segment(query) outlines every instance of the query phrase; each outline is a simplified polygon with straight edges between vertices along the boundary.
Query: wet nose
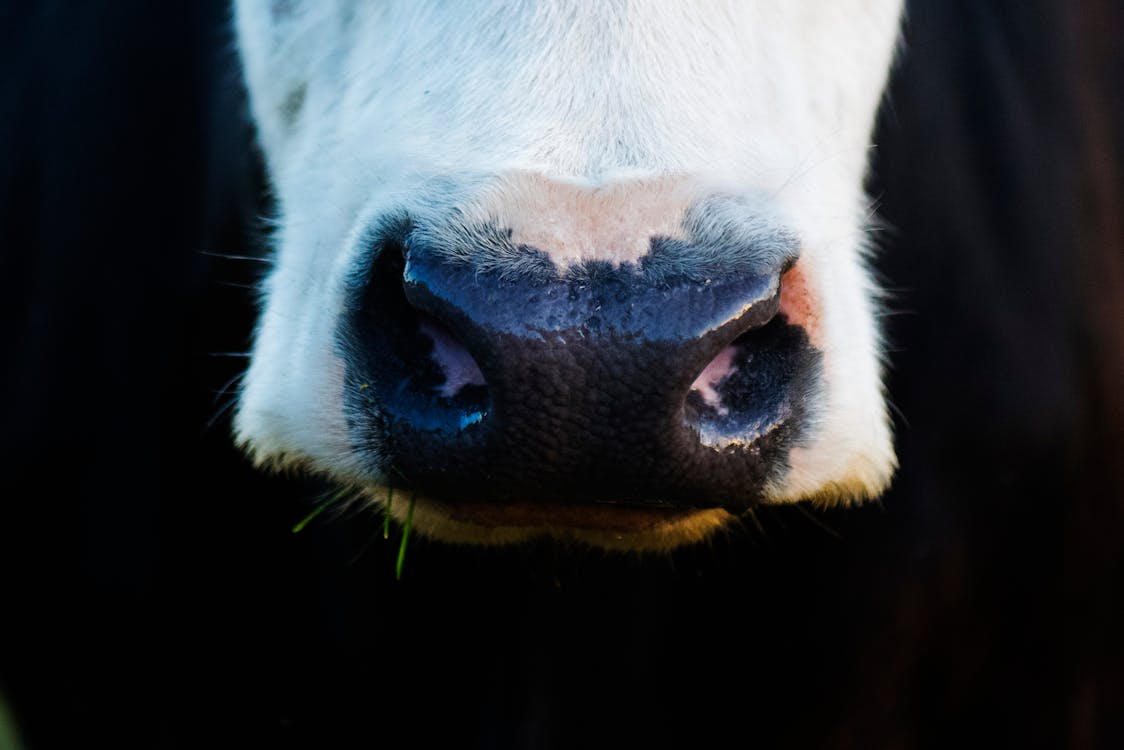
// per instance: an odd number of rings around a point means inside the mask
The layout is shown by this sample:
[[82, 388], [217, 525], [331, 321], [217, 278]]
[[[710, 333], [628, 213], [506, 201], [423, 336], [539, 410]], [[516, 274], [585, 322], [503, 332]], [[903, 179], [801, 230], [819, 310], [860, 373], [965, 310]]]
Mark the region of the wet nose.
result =
[[692, 273], [652, 276], [640, 265], [587, 264], [568, 272], [516, 274], [481, 270], [409, 243], [385, 248], [376, 261], [358, 324], [368, 329], [356, 338], [365, 363], [354, 382], [384, 422], [382, 451], [393, 468], [392, 479], [448, 500], [599, 502], [689, 507], [750, 505], [779, 466], [799, 425], [802, 333], [777, 316], [783, 267], [704, 278]]

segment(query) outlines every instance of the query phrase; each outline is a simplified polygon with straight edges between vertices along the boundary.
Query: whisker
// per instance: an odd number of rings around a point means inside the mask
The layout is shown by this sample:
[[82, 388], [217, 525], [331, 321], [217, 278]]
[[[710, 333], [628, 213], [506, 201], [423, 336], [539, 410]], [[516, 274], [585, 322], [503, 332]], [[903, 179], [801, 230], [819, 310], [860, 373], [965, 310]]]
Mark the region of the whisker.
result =
[[754, 509], [752, 508], [747, 508], [742, 515], [750, 518], [759, 533], [764, 537], [766, 533], [764, 528]]
[[907, 429], [912, 429], [908, 418], [902, 410], [895, 404], [891, 398], [887, 395], [885, 399], [888, 406], [902, 421]]
[[918, 315], [917, 311], [901, 309], [903, 310], [885, 310], [874, 313], [874, 317], [879, 319], [906, 316], [913, 316]]
[[376, 531], [368, 537], [368, 538], [356, 553], [350, 558], [346, 564], [347, 568], [354, 565], [370, 550], [376, 539], [382, 534], [380, 530], [376, 528]]
[[246, 376], [246, 371], [242, 371], [232, 377], [221, 386], [216, 392], [211, 404], [217, 403], [223, 396], [229, 394], [232, 387], [233, 387]]
[[806, 510], [801, 504], [795, 504], [797, 511], [826, 533], [838, 540], [844, 539], [841, 534], [828, 526], [821, 520], [817, 518]]
[[198, 251], [203, 255], [214, 257], [226, 260], [232, 260], [265, 263], [272, 263], [271, 258], [218, 253], [207, 251]]
[[227, 400], [208, 420], [204, 426], [204, 432], [209, 431], [219, 419], [237, 403], [239, 397], [235, 396]]

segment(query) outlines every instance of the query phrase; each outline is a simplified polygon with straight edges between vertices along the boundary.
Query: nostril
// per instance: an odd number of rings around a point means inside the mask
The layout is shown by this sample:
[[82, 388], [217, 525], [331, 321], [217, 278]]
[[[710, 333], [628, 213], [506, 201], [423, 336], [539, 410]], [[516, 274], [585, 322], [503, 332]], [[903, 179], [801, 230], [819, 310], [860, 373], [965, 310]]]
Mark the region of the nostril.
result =
[[793, 325], [783, 315], [775, 317], [762, 327], [745, 332], [722, 350], [704, 368], [691, 385], [684, 407], [684, 421], [698, 435], [699, 443], [721, 451], [736, 446], [747, 447], [780, 428], [798, 421], [805, 409], [805, 396], [816, 369], [816, 361], [803, 330]]
[[708, 364], [691, 385], [690, 391], [697, 394], [704, 404], [720, 415], [726, 415], [729, 410], [723, 403], [720, 387], [736, 370], [735, 358], [738, 353], [737, 347], [731, 345], [726, 347]]
[[446, 398], [453, 398], [463, 389], [470, 386], [485, 386], [485, 381], [477, 363], [468, 351], [447, 327], [434, 318], [423, 313], [419, 313], [419, 331], [432, 341], [431, 359], [436, 363], [444, 376], [444, 380], [439, 389], [440, 394]]
[[440, 320], [410, 302], [402, 286], [405, 261], [403, 246], [391, 241], [385, 244], [374, 262], [361, 304], [362, 318], [353, 335], [349, 353], [357, 365], [356, 371], [364, 373], [363, 382], [357, 385], [388, 419], [412, 431], [431, 432], [458, 432], [483, 420], [489, 409], [489, 395], [485, 380], [476, 361], [455, 334]]

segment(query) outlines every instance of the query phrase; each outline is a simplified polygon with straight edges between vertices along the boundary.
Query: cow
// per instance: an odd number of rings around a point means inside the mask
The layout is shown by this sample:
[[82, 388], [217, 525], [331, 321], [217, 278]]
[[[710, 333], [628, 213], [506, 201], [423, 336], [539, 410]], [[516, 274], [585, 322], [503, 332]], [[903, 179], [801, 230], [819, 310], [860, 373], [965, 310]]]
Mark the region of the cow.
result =
[[[625, 144], [585, 142], [617, 104], [671, 106], [681, 68], [620, 89], [577, 78], [538, 80], [557, 104], [577, 85], [593, 98], [558, 130], [526, 119], [526, 135], [573, 146], [496, 174], [467, 167], [500, 163], [503, 113], [530, 112], [512, 55], [529, 43], [454, 2], [359, 47], [348, 36], [391, 21], [392, 3], [359, 4], [336, 26], [336, 4], [278, 2], [252, 20], [227, 1], [78, 3], [47, 0], [0, 9], [0, 329], [3, 333], [0, 499], [0, 744], [72, 748], [106, 736], [117, 747], [369, 747], [373, 745], [910, 748], [963, 745], [1096, 748], [1122, 745], [1122, 407], [1124, 264], [1121, 10], [1109, 0], [907, 0], [902, 16], [851, 39], [875, 3], [838, 16], [830, 2], [745, 2], [777, 22], [748, 35], [780, 56], [719, 77], [794, 83], [822, 63], [816, 91], [842, 85], [870, 98], [870, 122], [805, 140], [833, 106], [798, 116], [732, 180], [714, 136], [746, 100], [711, 90], [719, 109], [637, 119]], [[673, 452], [662, 465], [623, 452], [626, 432], [591, 433], [594, 456], [561, 424], [558, 441], [575, 450], [546, 461], [542, 434], [516, 440], [495, 418], [540, 398], [544, 413], [523, 416], [530, 428], [563, 411], [642, 415], [668, 407], [666, 372], [678, 379], [686, 436], [733, 463], [698, 472]], [[398, 52], [402, 87], [337, 103], [416, 105], [436, 119], [351, 121], [399, 154], [439, 132], [476, 135], [456, 150], [438, 142], [390, 171], [369, 170], [376, 155], [309, 125], [348, 124], [325, 88], [370, 85], [382, 44]], [[725, 343], [656, 335], [612, 311], [574, 321], [596, 293], [619, 289], [642, 310], [663, 311], [683, 293], [749, 304], [749, 329]], [[832, 411], [832, 391], [864, 387], [887, 442], [848, 440], [843, 448], [884, 461], [867, 486], [812, 487], [810, 469], [831, 473], [813, 438]], [[491, 358], [495, 340], [449, 312], [508, 289], [527, 318], [543, 314], [530, 289], [566, 292], [559, 331], [586, 345], [515, 338], [525, 356], [513, 364]], [[637, 348], [669, 352], [632, 368], [639, 377], [560, 397], [497, 391], [595, 361], [622, 374]], [[639, 23], [592, 2], [567, 27], [579, 66], [613, 53], [586, 42]], [[831, 316], [846, 289], [866, 307], [846, 324], [870, 342], [869, 358], [837, 359]], [[441, 62], [482, 33], [510, 86]], [[486, 515], [527, 489], [546, 496], [532, 525]], [[424, 69], [496, 91], [492, 101], [422, 85]], [[344, 77], [291, 79], [286, 72], [346, 64], [344, 50], [373, 61]], [[633, 160], [638, 170], [555, 169], [578, 153]], [[722, 426], [760, 418], [783, 435], [754, 446]], [[294, 278], [324, 307], [322, 320], [284, 302]], [[782, 118], [791, 90], [763, 91], [753, 112]], [[432, 456], [408, 432], [419, 413], [437, 418]], [[395, 358], [410, 369], [399, 401], [385, 394]], [[341, 408], [347, 433], [304, 429]], [[293, 339], [286, 321], [323, 324], [325, 336]], [[846, 46], [870, 63], [868, 78], [833, 56]], [[619, 519], [646, 513], [671, 523], [628, 531]], [[726, 47], [702, 44], [688, 58], [705, 69]], [[737, 253], [706, 241], [726, 219]], [[315, 259], [340, 266], [302, 276], [285, 268]], [[821, 285], [848, 264], [864, 283]], [[568, 461], [583, 462], [585, 487], [563, 480]], [[752, 389], [744, 378], [781, 366], [781, 375]], [[639, 74], [620, 48], [612, 75]], [[487, 485], [474, 454], [502, 470]], [[446, 455], [455, 483], [429, 472]], [[735, 136], [766, 138], [766, 118]], [[316, 378], [343, 383], [339, 391], [306, 389]], [[698, 324], [698, 306], [664, 326]], [[276, 386], [278, 411], [254, 416]], [[670, 21], [669, 40], [685, 39], [691, 26]], [[800, 474], [810, 485], [786, 495], [785, 482]], [[651, 433], [635, 433], [638, 448], [662, 445]], [[717, 15], [717, 40], [739, 28]], [[591, 213], [630, 222], [580, 224]], [[652, 168], [656, 151], [683, 163]], [[711, 285], [689, 284], [708, 262]], [[457, 444], [458, 433], [501, 441]], [[671, 514], [709, 514], [687, 526]], [[416, 534], [405, 534], [414, 493]]]
[[[879, 497], [896, 465], [882, 396], [877, 287], [865, 265], [871, 205], [862, 191], [873, 122], [897, 43], [900, 1], [794, 4], [237, 3], [237, 28], [253, 113], [277, 200], [275, 259], [234, 428], [258, 465], [320, 470], [377, 502], [406, 497], [419, 533], [453, 542], [510, 543], [544, 535], [616, 549], [667, 549], [699, 541], [765, 503], [850, 504]], [[404, 520], [408, 503], [388, 504]]]

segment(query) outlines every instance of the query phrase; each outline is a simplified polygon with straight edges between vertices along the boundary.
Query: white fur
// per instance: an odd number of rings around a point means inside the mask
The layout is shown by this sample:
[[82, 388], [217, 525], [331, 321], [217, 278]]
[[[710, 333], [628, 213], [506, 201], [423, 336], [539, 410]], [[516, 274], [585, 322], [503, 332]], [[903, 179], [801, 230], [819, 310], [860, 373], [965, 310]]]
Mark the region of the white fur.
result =
[[[792, 469], [769, 489], [775, 502], [814, 497], [842, 500], [878, 494], [895, 466], [883, 395], [873, 285], [864, 264], [866, 199], [861, 190], [872, 123], [893, 55], [901, 0], [735, 0], [700, 3], [614, 0], [561, 2], [294, 0], [239, 0], [236, 19], [252, 107], [279, 201], [276, 266], [265, 288], [265, 306], [236, 422], [238, 437], [261, 461], [302, 461], [345, 478], [377, 483], [377, 463], [349, 443], [344, 423], [342, 364], [333, 348], [345, 277], [355, 263], [365, 232], [379, 217], [397, 209], [434, 220], [454, 210], [524, 224], [531, 238], [572, 237], [560, 250], [562, 263], [590, 257], [603, 245], [618, 260], [634, 257], [648, 228], [669, 229], [662, 212], [688, 203], [667, 198], [721, 193], [753, 199], [767, 221], [784, 225], [799, 238], [805, 275], [821, 308], [817, 338], [824, 351], [825, 382], [818, 424], [792, 458]], [[568, 196], [549, 227], [530, 219], [551, 191]], [[671, 185], [655, 199], [644, 185]], [[616, 238], [601, 245], [600, 226]], [[635, 237], [620, 229], [635, 219]]]

